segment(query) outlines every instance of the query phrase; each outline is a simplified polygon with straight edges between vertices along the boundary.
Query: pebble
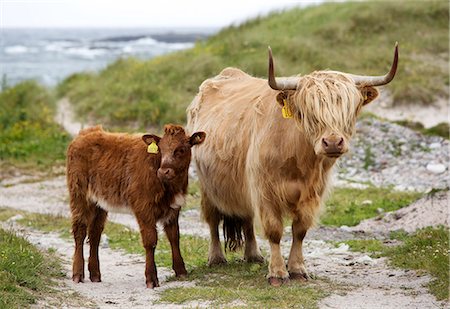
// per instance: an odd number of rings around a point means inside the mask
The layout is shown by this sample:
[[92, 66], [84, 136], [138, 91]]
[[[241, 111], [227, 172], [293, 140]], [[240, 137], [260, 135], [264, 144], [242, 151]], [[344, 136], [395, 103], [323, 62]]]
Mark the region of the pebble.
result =
[[365, 200], [360, 203], [363, 205], [369, 205], [373, 204], [373, 201], [371, 200]]
[[12, 217], [11, 217], [6, 221], [9, 222], [13, 222], [23, 219], [24, 217], [25, 216], [19, 214], [17, 215], [16, 215]]
[[431, 143], [429, 146], [430, 149], [436, 149], [441, 147], [441, 144], [439, 143]]
[[370, 257], [367, 255], [363, 255], [365, 256], [362, 256], [356, 259], [356, 263], [365, 265], [369, 265], [374, 263], [374, 260]]
[[426, 167], [426, 169], [432, 173], [436, 174], [440, 174], [444, 172], [445, 172], [446, 168], [443, 164], [440, 164], [428, 163]]
[[352, 230], [349, 226], [345, 225], [341, 225], [343, 226], [340, 226], [340, 228], [342, 231], [351, 232]]

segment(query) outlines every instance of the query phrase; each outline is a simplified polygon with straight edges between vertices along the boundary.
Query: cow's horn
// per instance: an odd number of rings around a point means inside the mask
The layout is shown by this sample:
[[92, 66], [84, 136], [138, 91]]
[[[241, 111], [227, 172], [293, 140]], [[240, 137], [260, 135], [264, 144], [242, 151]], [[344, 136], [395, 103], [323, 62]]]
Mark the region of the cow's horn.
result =
[[268, 81], [269, 85], [272, 89], [277, 90], [296, 90], [300, 78], [298, 77], [280, 78], [275, 78], [272, 51], [269, 45], [268, 49], [269, 53], [269, 60]]
[[396, 73], [398, 62], [398, 42], [396, 42], [395, 47], [394, 59], [390, 70], [386, 75], [382, 76], [367, 76], [349, 74], [357, 85], [372, 86], [380, 86], [385, 85], [392, 81]]

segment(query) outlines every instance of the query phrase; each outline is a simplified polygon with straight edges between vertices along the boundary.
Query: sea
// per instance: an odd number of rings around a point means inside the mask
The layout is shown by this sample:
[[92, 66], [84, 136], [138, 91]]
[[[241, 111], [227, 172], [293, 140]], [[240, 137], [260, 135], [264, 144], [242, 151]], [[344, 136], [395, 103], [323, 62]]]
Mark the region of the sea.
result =
[[100, 29], [48, 29], [38, 28], [22, 29], [10, 29], [0, 29], [0, 77], [4, 83], [11, 86], [25, 80], [33, 79], [47, 86], [54, 86], [72, 74], [79, 72], [95, 72], [104, 68], [119, 58], [133, 57], [145, 60], [164, 54], [192, 47], [197, 41], [202, 40], [215, 33], [219, 29], [209, 28], [178, 29], [174, 28], [148, 29], [144, 28], [126, 29], [114, 29], [110, 28]]

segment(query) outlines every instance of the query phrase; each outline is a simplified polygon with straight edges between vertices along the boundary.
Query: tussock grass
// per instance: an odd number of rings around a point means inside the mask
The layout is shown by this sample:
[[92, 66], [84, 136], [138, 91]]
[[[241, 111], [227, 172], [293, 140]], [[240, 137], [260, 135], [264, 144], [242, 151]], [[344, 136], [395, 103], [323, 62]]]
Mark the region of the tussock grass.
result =
[[448, 72], [449, 48], [448, 26], [449, 22], [449, 3], [445, 1], [367, 1], [363, 2], [329, 3], [302, 9], [294, 9], [251, 20], [241, 25], [228, 27], [206, 40], [197, 42], [194, 48], [144, 61], [131, 58], [118, 60], [97, 74], [81, 73], [71, 76], [59, 85], [59, 94], [70, 97], [78, 114], [111, 126], [145, 128], [169, 122], [185, 122], [185, 109], [196, 93], [202, 81], [217, 74], [223, 69], [230, 66], [237, 67], [255, 76], [267, 77], [267, 45], [273, 48], [278, 75], [286, 76], [309, 73], [315, 70], [330, 69], [358, 74], [375, 75], [385, 74], [392, 60], [394, 42], [400, 41], [400, 66], [394, 82], [387, 86], [393, 95], [395, 104], [406, 104], [410, 102], [432, 104], [438, 96], [448, 96], [449, 77]]
[[14, 233], [0, 228], [0, 308], [23, 308], [35, 303], [40, 298], [42, 293], [51, 293], [54, 283], [53, 279], [64, 277], [60, 261], [54, 256], [49, 253], [43, 253], [23, 238], [18, 236]]

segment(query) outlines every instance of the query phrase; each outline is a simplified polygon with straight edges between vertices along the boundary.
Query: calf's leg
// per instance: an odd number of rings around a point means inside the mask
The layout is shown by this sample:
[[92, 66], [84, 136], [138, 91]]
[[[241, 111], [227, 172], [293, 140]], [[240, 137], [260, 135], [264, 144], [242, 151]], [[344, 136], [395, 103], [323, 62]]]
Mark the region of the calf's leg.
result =
[[92, 213], [89, 208], [86, 200], [83, 196], [77, 195], [79, 196], [71, 196], [70, 204], [72, 213], [72, 232], [74, 237], [75, 245], [75, 250], [73, 260], [73, 270], [72, 279], [75, 283], [84, 282], [85, 273], [84, 270], [84, 260], [83, 247], [86, 236], [87, 229], [87, 225], [90, 220]]
[[157, 236], [156, 221], [145, 219], [152, 217], [148, 213], [140, 214], [136, 213], [136, 217], [139, 225], [143, 244], [146, 252], [146, 261], [145, 270], [146, 284], [147, 288], [152, 288], [159, 287], [159, 282], [157, 276], [157, 271], [155, 262], [154, 258], [154, 254], [157, 243]]
[[94, 205], [91, 206], [95, 208], [95, 214], [92, 220], [89, 225], [88, 230], [88, 235], [90, 246], [90, 254], [88, 264], [88, 268], [90, 275], [90, 280], [93, 282], [101, 282], [101, 277], [98, 253], [99, 244], [104, 227], [107, 215], [106, 211]]
[[210, 241], [208, 259], [208, 265], [213, 266], [211, 265], [223, 264], [227, 262], [221, 247], [219, 236], [219, 231], [218, 227], [222, 216], [218, 210], [209, 200], [207, 196], [203, 192], [201, 202], [202, 214], [206, 222], [208, 223], [210, 231]]
[[172, 267], [177, 277], [183, 276], [187, 276], [187, 273], [183, 259], [181, 255], [179, 244], [179, 231], [178, 218], [179, 212], [175, 219], [164, 226], [164, 230], [171, 245], [172, 255]]

